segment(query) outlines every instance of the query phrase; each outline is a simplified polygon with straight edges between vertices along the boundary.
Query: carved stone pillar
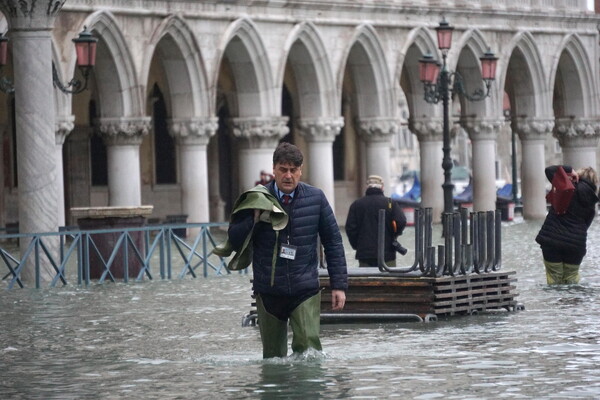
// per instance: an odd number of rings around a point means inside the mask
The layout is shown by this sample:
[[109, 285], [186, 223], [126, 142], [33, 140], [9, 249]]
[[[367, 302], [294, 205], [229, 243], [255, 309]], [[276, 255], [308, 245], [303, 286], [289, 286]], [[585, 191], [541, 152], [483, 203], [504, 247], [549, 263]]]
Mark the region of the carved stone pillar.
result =
[[[53, 90], [52, 77], [52, 45], [51, 30], [54, 25], [54, 21], [65, 0], [0, 0], [0, 9], [9, 21], [14, 77], [15, 99], [15, 117], [17, 144], [17, 164], [19, 187], [19, 229], [20, 233], [45, 232], [58, 231], [56, 178], [57, 174], [55, 151]], [[42, 258], [40, 283], [52, 279], [53, 268]], [[34, 281], [35, 275], [33, 262], [23, 266], [21, 277], [24, 281]], [[29, 239], [21, 239], [20, 247], [22, 254], [29, 245]], [[47, 244], [50, 252], [56, 255], [58, 242], [51, 245], [49, 239]]]
[[522, 189], [523, 217], [526, 219], [543, 219], [547, 213], [545, 194], [545, 189], [547, 180], [544, 172], [545, 168], [545, 155], [544, 146], [546, 138], [551, 133], [554, 126], [554, 120], [550, 119], [541, 119], [522, 117], [516, 119], [516, 131], [521, 141], [522, 147], [521, 187]]
[[433, 209], [433, 214], [434, 222], [438, 223], [441, 222], [441, 217], [444, 207], [444, 198], [442, 186], [444, 180], [444, 176], [442, 166], [443, 153], [442, 149], [443, 143], [443, 122], [441, 118], [424, 118], [411, 120], [411, 129], [418, 139], [420, 143], [420, 168], [421, 190], [421, 206], [425, 208], [429, 207]]
[[359, 134], [366, 143], [366, 166], [367, 176], [373, 174], [381, 176], [384, 181], [384, 187], [390, 193], [390, 166], [391, 164], [390, 147], [392, 136], [398, 132], [400, 124], [399, 118], [377, 117], [375, 118], [360, 118], [358, 121]]
[[563, 152], [563, 162], [575, 168], [587, 167], [590, 166], [597, 170], [598, 167], [596, 153], [599, 142], [600, 134], [600, 121], [596, 119], [578, 118], [562, 118], [556, 119], [556, 123], [554, 131], [554, 135], [558, 140]]
[[333, 161], [333, 143], [336, 137], [345, 123], [342, 117], [334, 118], [305, 118], [299, 120], [300, 133], [306, 140], [308, 144], [308, 155], [307, 155], [309, 171], [308, 182], [313, 185], [322, 189], [332, 207], [335, 208]]
[[58, 226], [65, 226], [65, 198], [64, 194], [65, 190], [64, 185], [63, 158], [63, 145], [67, 137], [72, 131], [74, 127], [74, 115], [70, 115], [57, 118], [55, 125], [55, 149], [57, 173], [56, 185], [57, 197], [57, 210]]
[[107, 148], [108, 178], [109, 206], [141, 206], [141, 181], [140, 158], [140, 145], [144, 136], [149, 133], [151, 117], [119, 117], [117, 118], [99, 118], [99, 131]]
[[289, 132], [287, 125], [288, 117], [251, 117], [249, 118], [233, 118], [231, 121], [233, 128], [233, 134], [240, 141], [239, 162], [239, 168], [240, 190], [242, 192], [255, 186], [255, 182], [260, 179], [260, 170], [272, 171], [272, 158], [273, 152], [277, 145], [279, 140]]
[[499, 131], [504, 124], [503, 120], [485, 120], [467, 117], [462, 120], [464, 127], [468, 133], [471, 140], [472, 148], [472, 172], [473, 196], [474, 194], [473, 205], [474, 211], [487, 211], [496, 209], [495, 165], [496, 157], [496, 139]]
[[[207, 166], [207, 145], [211, 137], [215, 134], [218, 127], [218, 118], [189, 118], [173, 119], [168, 122], [169, 132], [176, 142], [179, 148], [179, 162], [182, 196], [182, 207], [183, 213], [188, 215], [188, 222], [209, 222], [210, 218], [209, 207], [209, 189], [208, 185], [209, 177]], [[190, 229], [190, 235], [195, 236], [198, 232], [198, 228]]]

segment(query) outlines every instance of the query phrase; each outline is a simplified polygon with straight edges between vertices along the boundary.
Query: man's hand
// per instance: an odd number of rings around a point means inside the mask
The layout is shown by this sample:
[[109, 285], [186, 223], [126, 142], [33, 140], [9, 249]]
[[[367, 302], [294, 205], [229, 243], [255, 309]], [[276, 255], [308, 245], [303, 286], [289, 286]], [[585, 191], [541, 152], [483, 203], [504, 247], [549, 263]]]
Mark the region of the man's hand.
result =
[[332, 293], [332, 310], [335, 311], [339, 311], [343, 309], [345, 304], [346, 296], [344, 291], [342, 290], [332, 290], [331, 295]]

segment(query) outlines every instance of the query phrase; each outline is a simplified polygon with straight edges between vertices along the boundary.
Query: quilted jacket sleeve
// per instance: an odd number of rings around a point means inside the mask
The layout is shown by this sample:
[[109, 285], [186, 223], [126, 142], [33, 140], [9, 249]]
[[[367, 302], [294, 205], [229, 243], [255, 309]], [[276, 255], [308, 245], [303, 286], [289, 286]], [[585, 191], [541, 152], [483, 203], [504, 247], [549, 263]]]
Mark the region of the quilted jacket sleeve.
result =
[[321, 192], [321, 211], [319, 229], [319, 235], [324, 249], [330, 281], [331, 288], [337, 290], [346, 290], [348, 286], [347, 277], [347, 267], [341, 234], [333, 211], [329, 204], [325, 195]]

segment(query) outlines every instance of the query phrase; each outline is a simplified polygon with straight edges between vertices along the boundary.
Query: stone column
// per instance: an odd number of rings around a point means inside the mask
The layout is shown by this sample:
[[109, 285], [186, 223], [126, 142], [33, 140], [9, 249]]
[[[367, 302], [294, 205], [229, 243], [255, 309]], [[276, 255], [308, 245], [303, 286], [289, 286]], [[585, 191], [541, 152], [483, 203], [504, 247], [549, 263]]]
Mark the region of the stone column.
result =
[[391, 160], [390, 149], [392, 136], [397, 133], [400, 125], [400, 121], [394, 118], [380, 117], [362, 118], [358, 119], [359, 134], [366, 143], [366, 166], [367, 176], [373, 174], [381, 176], [384, 181], [384, 188], [387, 188], [387, 192], [390, 192], [390, 170]]
[[333, 118], [304, 118], [299, 120], [300, 133], [306, 140], [308, 144], [308, 157], [309, 173], [308, 182], [312, 185], [322, 189], [332, 207], [335, 208], [333, 160], [333, 143], [336, 137], [345, 123], [342, 117], [337, 117]]
[[[174, 137], [179, 149], [179, 165], [182, 196], [182, 207], [183, 213], [188, 215], [188, 222], [209, 222], [210, 218], [209, 193], [208, 182], [211, 178], [208, 173], [207, 162], [207, 145], [211, 137], [215, 134], [218, 127], [218, 118], [198, 118], [187, 118], [173, 119], [169, 121], [169, 133]], [[190, 229], [190, 236], [195, 236], [200, 232], [198, 228]]]
[[444, 196], [442, 186], [444, 182], [444, 176], [442, 167], [443, 153], [442, 149], [443, 143], [443, 122], [441, 118], [425, 118], [412, 120], [412, 130], [417, 135], [420, 145], [420, 168], [421, 190], [421, 205], [424, 209], [429, 207], [433, 209], [433, 218], [436, 223], [441, 222], [441, 215], [444, 209]]
[[141, 181], [140, 158], [140, 145], [144, 136], [149, 133], [151, 117], [121, 117], [119, 118], [99, 118], [99, 130], [107, 149], [109, 206], [130, 207], [141, 206]]
[[63, 162], [63, 146], [67, 136], [70, 134], [74, 127], [74, 115], [65, 116], [57, 118], [55, 125], [55, 151], [56, 157], [57, 177], [56, 182], [57, 200], [58, 226], [65, 226], [65, 196]]
[[[0, 0], [0, 9], [9, 21], [14, 77], [15, 99], [15, 116], [17, 139], [17, 164], [19, 187], [19, 233], [46, 232], [56, 232], [58, 228], [56, 180], [57, 176], [55, 150], [52, 69], [51, 32], [55, 19], [65, 0]], [[41, 273], [39, 283], [51, 280], [53, 269], [47, 261], [45, 257], [41, 257]], [[21, 280], [32, 282], [35, 278], [35, 269], [32, 261], [22, 267]], [[44, 241], [53, 256], [57, 255], [58, 242]], [[21, 254], [29, 247], [30, 240], [23, 238], [20, 242]]]
[[281, 138], [289, 132], [287, 125], [288, 117], [252, 117], [248, 118], [233, 118], [231, 122], [233, 126], [232, 130], [235, 137], [240, 141], [239, 160], [239, 173], [240, 193], [255, 186], [255, 182], [260, 179], [260, 170], [272, 171], [273, 167], [272, 158], [273, 152]]
[[472, 150], [473, 207], [474, 211], [488, 211], [496, 209], [496, 189], [495, 184], [496, 176], [495, 172], [496, 150], [495, 146], [498, 132], [503, 125], [505, 121], [497, 120], [485, 120], [468, 117], [463, 119], [463, 125], [468, 133], [471, 140]]
[[524, 117], [518, 117], [516, 120], [516, 131], [521, 141], [522, 147], [521, 185], [522, 191], [523, 215], [524, 219], [541, 219], [545, 218], [547, 211], [545, 196], [547, 179], [544, 172], [545, 168], [545, 155], [544, 146], [547, 136], [551, 133], [554, 126], [554, 121], [550, 119], [539, 119]]
[[599, 142], [600, 134], [600, 121], [593, 119], [580, 118], [560, 118], [556, 120], [554, 135], [558, 140], [563, 152], [563, 161], [566, 165], [570, 165], [575, 169], [591, 166], [598, 172], [598, 167], [596, 153]]

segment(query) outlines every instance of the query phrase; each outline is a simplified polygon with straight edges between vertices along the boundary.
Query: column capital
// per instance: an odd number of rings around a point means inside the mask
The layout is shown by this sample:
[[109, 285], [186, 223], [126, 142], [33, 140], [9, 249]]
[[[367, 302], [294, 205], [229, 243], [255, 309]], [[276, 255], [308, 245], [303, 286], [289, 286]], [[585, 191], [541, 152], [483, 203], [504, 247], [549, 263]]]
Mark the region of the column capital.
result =
[[422, 142], [439, 141], [443, 141], [443, 120], [440, 118], [416, 118], [410, 120], [410, 127], [412, 132], [417, 135], [418, 140]]
[[207, 145], [210, 139], [216, 132], [218, 128], [218, 117], [195, 117], [193, 118], [175, 118], [167, 121], [169, 134], [174, 138], [179, 145]]
[[462, 125], [467, 132], [471, 140], [496, 140], [498, 132], [505, 124], [505, 120], [480, 118], [474, 117], [463, 117], [461, 120]]
[[300, 129], [300, 135], [301, 135], [311, 142], [333, 142], [343, 126], [344, 126], [344, 121], [343, 117], [333, 117], [329, 118], [325, 117], [320, 117], [316, 118], [302, 118], [297, 121]]
[[545, 140], [548, 134], [551, 133], [554, 127], [554, 119], [544, 118], [516, 117], [514, 126], [518, 135], [521, 140]]
[[67, 136], [71, 133], [74, 128], [74, 124], [75, 116], [73, 115], [69, 115], [67, 116], [58, 116], [55, 121], [55, 141], [56, 145], [63, 145], [65, 141]]
[[258, 148], [272, 148], [276, 146], [279, 140], [289, 132], [289, 128], [287, 127], [288, 117], [242, 117], [231, 119], [233, 135], [241, 140], [242, 144], [249, 148], [255, 149]]
[[596, 147], [598, 144], [600, 136], [600, 120], [589, 118], [574, 118], [569, 117], [565, 118], [557, 118], [555, 123], [554, 136], [558, 140], [561, 147]]
[[374, 142], [389, 141], [391, 136], [398, 132], [400, 125], [400, 120], [392, 117], [371, 117], [367, 118], [358, 118], [357, 121], [359, 134], [366, 142]]
[[115, 118], [99, 118], [98, 121], [100, 133], [104, 141], [107, 146], [116, 145], [140, 145], [144, 137], [149, 133], [151, 121], [151, 117], [119, 117]]
[[0, 9], [7, 17], [10, 21], [11, 29], [16, 30], [46, 29], [51, 30], [54, 25], [54, 19], [62, 7], [66, 0], [0, 0]]

